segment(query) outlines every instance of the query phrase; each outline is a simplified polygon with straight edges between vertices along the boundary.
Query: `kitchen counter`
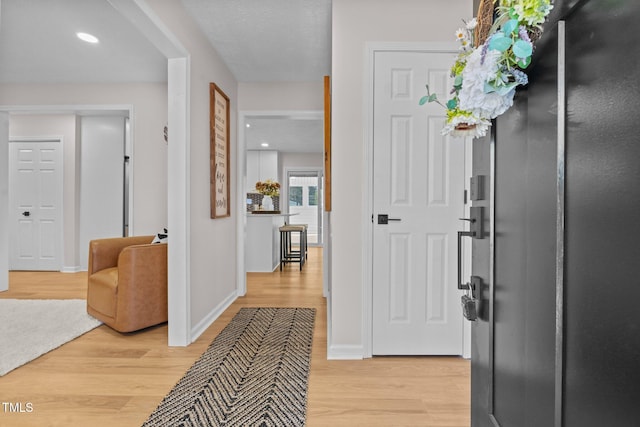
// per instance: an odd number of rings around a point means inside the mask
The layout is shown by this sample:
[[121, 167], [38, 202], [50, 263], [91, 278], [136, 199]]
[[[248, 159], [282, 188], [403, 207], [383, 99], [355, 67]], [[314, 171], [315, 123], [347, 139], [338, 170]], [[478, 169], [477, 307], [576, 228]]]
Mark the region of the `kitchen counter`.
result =
[[[252, 213], [247, 212], [247, 217], [257, 217], [272, 216], [276, 216], [287, 217], [292, 216], [299, 215], [299, 213], [278, 213], [274, 211], [262, 211], [265, 213], [256, 213], [250, 212]], [[258, 212], [262, 212], [260, 211], [255, 211]]]
[[263, 213], [257, 214], [247, 213], [246, 241], [245, 254], [245, 264], [247, 272], [272, 272], [279, 266], [280, 244], [279, 227], [288, 221], [289, 216], [299, 215], [296, 213]]

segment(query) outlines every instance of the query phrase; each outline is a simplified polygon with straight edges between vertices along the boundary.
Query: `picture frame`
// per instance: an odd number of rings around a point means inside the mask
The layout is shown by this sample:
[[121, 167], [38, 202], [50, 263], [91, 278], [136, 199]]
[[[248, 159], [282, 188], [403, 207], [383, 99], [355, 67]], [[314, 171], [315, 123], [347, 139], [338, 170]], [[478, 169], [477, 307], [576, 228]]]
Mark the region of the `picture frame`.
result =
[[331, 167], [331, 83], [330, 76], [324, 76], [324, 200], [324, 207], [326, 212], [331, 212], [332, 208]]
[[227, 217], [231, 216], [230, 185], [231, 174], [230, 165], [230, 102], [228, 96], [214, 83], [210, 83], [209, 91], [210, 93], [210, 177], [211, 219]]

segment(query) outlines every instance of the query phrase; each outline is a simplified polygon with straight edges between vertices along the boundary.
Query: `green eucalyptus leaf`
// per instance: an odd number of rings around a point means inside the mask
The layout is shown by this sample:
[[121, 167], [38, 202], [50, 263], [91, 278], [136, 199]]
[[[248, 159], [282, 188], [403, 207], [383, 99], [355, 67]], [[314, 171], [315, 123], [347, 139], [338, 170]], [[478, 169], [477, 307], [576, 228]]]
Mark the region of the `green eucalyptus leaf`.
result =
[[507, 84], [503, 84], [497, 85], [494, 83], [485, 82], [484, 87], [484, 92], [488, 94], [494, 92], [501, 96], [505, 96], [514, 88], [518, 85], [515, 81]]
[[437, 101], [437, 95], [434, 93], [435, 94], [431, 94], [428, 99], [428, 102], [432, 102]]
[[429, 102], [429, 96], [426, 95], [422, 97], [421, 98], [419, 101], [419, 105], [421, 106]]
[[519, 24], [517, 19], [512, 19], [503, 24], [502, 29], [505, 35], [510, 35], [519, 28]]
[[518, 40], [513, 44], [513, 48], [512, 50], [515, 56], [523, 59], [528, 58], [532, 55], [533, 49], [532, 44], [526, 41], [522, 40]]
[[512, 44], [512, 38], [508, 37], [501, 33], [496, 33], [491, 39], [489, 45], [489, 49], [494, 50], [501, 52], [504, 52], [510, 48]]
[[506, 85], [496, 88], [496, 92], [501, 96], [505, 96], [513, 89], [519, 84], [515, 82], [513, 82]]
[[461, 87], [462, 85], [463, 79], [461, 75], [457, 75], [454, 80], [454, 87]]
[[530, 65], [531, 61], [531, 56], [528, 57], [521, 60], [517, 62], [518, 66], [522, 69], [525, 69]]
[[457, 106], [458, 103], [457, 103], [456, 99], [450, 99], [447, 103], [446, 105], [447, 109], [452, 110], [454, 110]]
[[486, 81], [484, 85], [483, 92], [488, 94], [489, 93], [496, 92], [496, 87], [494, 84], [487, 82]]

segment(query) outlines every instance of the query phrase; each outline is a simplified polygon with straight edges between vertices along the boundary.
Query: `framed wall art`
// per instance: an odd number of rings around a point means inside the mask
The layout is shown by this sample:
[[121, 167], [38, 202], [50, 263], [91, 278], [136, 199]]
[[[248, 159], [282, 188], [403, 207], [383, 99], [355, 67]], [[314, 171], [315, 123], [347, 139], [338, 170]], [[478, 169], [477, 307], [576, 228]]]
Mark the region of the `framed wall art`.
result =
[[230, 179], [231, 175], [230, 166], [230, 104], [228, 96], [214, 83], [210, 83], [210, 185], [211, 207], [211, 218], [221, 218], [230, 216]]

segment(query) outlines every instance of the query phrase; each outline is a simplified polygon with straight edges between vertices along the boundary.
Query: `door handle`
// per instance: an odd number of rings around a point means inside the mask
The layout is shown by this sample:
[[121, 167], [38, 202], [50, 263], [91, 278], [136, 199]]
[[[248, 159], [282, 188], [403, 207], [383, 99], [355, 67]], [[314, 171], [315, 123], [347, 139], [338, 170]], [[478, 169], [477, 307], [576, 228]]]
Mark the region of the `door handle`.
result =
[[378, 214], [378, 224], [388, 224], [389, 221], [393, 221], [400, 222], [401, 220], [401, 218], [389, 218], [387, 214]]
[[478, 309], [476, 295], [476, 291], [481, 292], [482, 281], [480, 277], [471, 275], [469, 283], [462, 283], [462, 237], [470, 237], [476, 239], [482, 239], [484, 232], [483, 224], [484, 222], [484, 207], [470, 207], [470, 218], [461, 218], [459, 219], [470, 222], [469, 231], [457, 231], [457, 264], [458, 268], [457, 275], [457, 289], [468, 291], [461, 297], [461, 301], [463, 312], [463, 316], [470, 321], [475, 321], [478, 317]]
[[470, 290], [470, 283], [462, 283], [462, 237], [468, 236], [469, 237], [474, 237], [476, 232], [468, 231], [458, 231], [457, 234], [457, 285], [458, 289], [463, 290]]
[[30, 216], [30, 212], [28, 211], [24, 211], [22, 214], [23, 216], [28, 217]]
[[461, 303], [464, 317], [470, 321], [476, 321], [478, 318], [478, 308], [477, 304], [476, 291], [480, 292], [482, 283], [481, 277], [471, 275], [470, 281], [466, 283], [462, 283], [462, 248], [461, 241], [462, 237], [476, 237], [475, 231], [458, 231], [457, 234], [458, 253], [457, 258], [458, 270], [457, 285], [458, 289], [467, 291], [461, 298]]
[[482, 239], [484, 234], [484, 207], [470, 207], [470, 218], [459, 218], [459, 220], [466, 221], [470, 222], [469, 229], [471, 234], [465, 234], [468, 236], [475, 238]]
[[[469, 283], [463, 284], [461, 279], [462, 271], [462, 246], [461, 241], [462, 237], [470, 237], [482, 240], [484, 231], [483, 225], [484, 219], [484, 207], [470, 207], [470, 218], [459, 218], [460, 220], [469, 221], [470, 223], [470, 231], [458, 231], [457, 236], [457, 250], [458, 276], [457, 285], [458, 289], [474, 291]], [[472, 276], [472, 283], [474, 276]]]

